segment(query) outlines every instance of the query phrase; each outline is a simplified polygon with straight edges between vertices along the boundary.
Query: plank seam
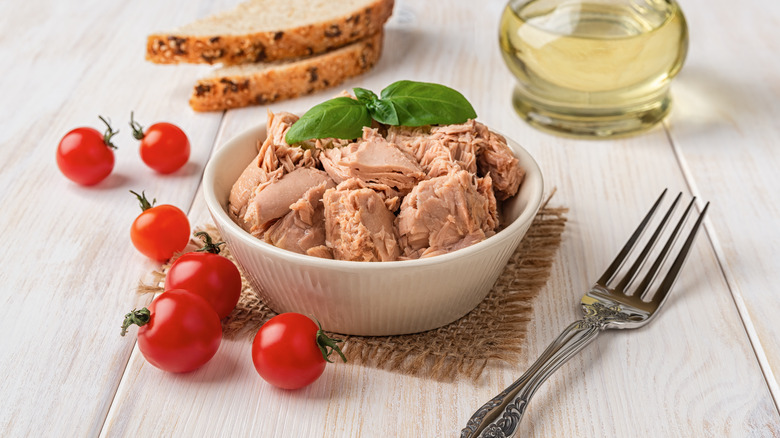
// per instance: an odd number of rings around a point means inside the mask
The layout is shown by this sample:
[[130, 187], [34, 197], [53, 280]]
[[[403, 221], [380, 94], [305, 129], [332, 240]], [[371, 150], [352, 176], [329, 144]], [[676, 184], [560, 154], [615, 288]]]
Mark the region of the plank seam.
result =
[[[211, 150], [206, 162], [207, 163], [211, 160], [217, 148], [218, 143], [223, 136], [226, 124], [226, 111], [223, 110], [218, 129], [217, 129], [213, 138]], [[187, 210], [188, 217], [192, 213], [192, 209], [199, 193], [202, 187], [203, 178], [205, 171], [205, 164], [199, 176], [198, 184], [195, 191], [194, 191]]]
[[[128, 367], [134, 356], [138, 355], [137, 338], [134, 342], [133, 348], [124, 365], [124, 369], [118, 383], [115, 388], [113, 397], [105, 413], [98, 436], [103, 437], [107, 436], [106, 428], [107, 422], [113, 409], [114, 409], [117, 395], [120, 393], [120, 390], [127, 380]], [[217, 146], [217, 142], [221, 137], [225, 126], [226, 112], [223, 111], [220, 120], [219, 124], [212, 141], [210, 153], [206, 162], [208, 163], [215, 151]], [[186, 209], [187, 215], [189, 217], [199, 190], [201, 190], [203, 174], [205, 170], [205, 165], [200, 174], [197, 186]]]
[[[746, 305], [739, 287], [733, 279], [733, 275], [726, 262], [725, 256], [710, 219], [706, 218], [703, 223], [705, 232], [716, 257], [717, 262], [740, 318], [763, 375], [776, 409], [780, 415], [780, 387], [771, 367]], [[699, 190], [695, 183], [694, 179], [680, 148], [676, 145], [667, 122], [665, 119], [663, 126], [665, 132], [673, 153], [683, 175], [685, 181], [691, 194], [698, 198], [697, 207], [701, 211], [703, 201]]]

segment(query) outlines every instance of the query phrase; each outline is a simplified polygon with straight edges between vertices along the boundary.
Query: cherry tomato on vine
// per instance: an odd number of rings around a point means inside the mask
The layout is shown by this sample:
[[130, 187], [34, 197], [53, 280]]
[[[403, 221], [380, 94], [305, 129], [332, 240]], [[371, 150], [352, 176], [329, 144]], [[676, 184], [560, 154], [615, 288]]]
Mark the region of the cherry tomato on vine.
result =
[[204, 246], [195, 252], [190, 252], [182, 255], [173, 263], [166, 276], [165, 283], [165, 290], [182, 289], [200, 296], [210, 303], [221, 319], [227, 317], [235, 307], [240, 297], [242, 285], [240, 273], [234, 263], [219, 254], [220, 250], [219, 246], [225, 242], [214, 243], [207, 232], [199, 232], [194, 235], [204, 238]]
[[98, 183], [103, 180], [112, 172], [115, 160], [113, 150], [117, 148], [111, 141], [112, 137], [119, 132], [112, 129], [109, 123], [100, 115], [99, 119], [106, 124], [107, 130], [102, 134], [94, 128], [84, 127], [75, 128], [67, 133], [59, 142], [56, 154], [57, 165], [61, 172], [69, 179], [81, 185], [90, 186]]
[[176, 125], [165, 122], [154, 123], [145, 132], [141, 125], [133, 120], [132, 111], [130, 125], [133, 130], [134, 138], [141, 141], [139, 153], [145, 164], [159, 173], [166, 174], [174, 172], [186, 164], [190, 155], [190, 143], [185, 133]]
[[139, 195], [133, 190], [129, 191], [137, 197], [143, 211], [134, 221], [131, 227], [131, 239], [135, 247], [146, 256], [158, 261], [168, 260], [175, 253], [183, 250], [189, 241], [190, 225], [186, 215], [177, 207], [166, 204], [154, 206], [156, 199], [149, 203], [143, 192]]
[[345, 363], [347, 359], [336, 344], [342, 341], [327, 337], [319, 326], [307, 316], [297, 313], [283, 313], [272, 318], [261, 327], [254, 339], [252, 349], [252, 357], [255, 368], [262, 378], [273, 385], [285, 389], [296, 389], [309, 385], [318, 379], [325, 369], [326, 363], [332, 361], [327, 357], [335, 350]]
[[148, 362], [158, 368], [169, 372], [182, 373], [192, 371], [207, 363], [216, 353], [222, 340], [222, 328], [218, 315], [204, 299], [183, 290], [171, 290], [161, 294], [146, 308], [135, 310], [125, 315], [121, 335], [125, 335], [129, 326], [134, 324], [139, 326], [137, 338], [139, 349]]

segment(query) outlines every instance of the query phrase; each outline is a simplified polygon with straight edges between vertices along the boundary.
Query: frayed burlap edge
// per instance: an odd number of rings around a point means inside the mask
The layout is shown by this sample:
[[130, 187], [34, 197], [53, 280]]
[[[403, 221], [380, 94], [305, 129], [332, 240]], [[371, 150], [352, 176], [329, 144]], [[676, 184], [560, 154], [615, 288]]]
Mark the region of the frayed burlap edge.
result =
[[[477, 380], [489, 363], [517, 364], [523, 351], [528, 324], [532, 316], [532, 302], [547, 282], [555, 255], [559, 247], [566, 222], [566, 208], [547, 206], [552, 193], [540, 209], [521, 244], [513, 254], [490, 293], [477, 307], [459, 320], [438, 329], [416, 334], [378, 337], [360, 336], [338, 336], [344, 339], [343, 350], [349, 362], [375, 368], [443, 381], [450, 381], [460, 377]], [[262, 325], [277, 313], [267, 307], [245, 279], [242, 272], [243, 287], [237, 308], [223, 322], [223, 333], [226, 338], [251, 338]], [[165, 274], [177, 257], [150, 274], [152, 279], [138, 285], [138, 293], [159, 293], [163, 291]], [[216, 241], [221, 238], [213, 224], [197, 228], [208, 232]], [[235, 262], [228, 250], [224, 249], [222, 254]], [[190, 246], [199, 247], [201, 242], [193, 240]]]

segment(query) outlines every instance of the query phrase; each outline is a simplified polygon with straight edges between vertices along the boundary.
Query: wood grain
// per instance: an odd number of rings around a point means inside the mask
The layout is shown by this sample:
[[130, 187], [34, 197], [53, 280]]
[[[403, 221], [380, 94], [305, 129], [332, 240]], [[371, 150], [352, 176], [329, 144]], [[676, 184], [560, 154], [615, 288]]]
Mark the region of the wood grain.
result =
[[[260, 380], [252, 366], [248, 341], [224, 341], [216, 357], [200, 370], [184, 375], [167, 374], [147, 364], [129, 338], [118, 337], [121, 316], [150, 299], [133, 295], [137, 281], [156, 266], [132, 249], [127, 231], [138, 210], [127, 189], [141, 190], [186, 210], [193, 226], [210, 220], [199, 189], [201, 171], [212, 151], [240, 132], [265, 120], [266, 106], [212, 114], [195, 114], [186, 106], [191, 84], [204, 68], [159, 66], [143, 62], [144, 35], [234, 5], [236, 0], [59, 4], [40, 0], [32, 3], [0, 3], [0, 58], [16, 61], [0, 65], [0, 83], [6, 94], [0, 113], [0, 201], [5, 208], [0, 223], [6, 234], [0, 274], [0, 436], [208, 436], [319, 437], [456, 436], [473, 411], [515, 379], [565, 326], [579, 316], [576, 302], [609, 261], [662, 188], [698, 194], [714, 202], [707, 233], [702, 235], [662, 315], [648, 327], [630, 332], [607, 332], [557, 372], [539, 391], [523, 421], [522, 437], [593, 437], [642, 436], [780, 437], [780, 416], [769, 391], [774, 378], [761, 365], [777, 369], [777, 301], [772, 298], [773, 261], [780, 233], [774, 225], [777, 155], [772, 151], [777, 135], [778, 61], [769, 56], [777, 39], [778, 7], [754, 1], [736, 14], [723, 0], [684, 3], [692, 29], [691, 56], [675, 89], [676, 104], [668, 125], [630, 139], [598, 142], [563, 139], [538, 132], [521, 121], [511, 109], [512, 80], [498, 53], [496, 30], [504, 1], [418, 2], [399, 0], [388, 28], [383, 58], [371, 72], [342, 84], [343, 89], [359, 86], [378, 91], [398, 78], [440, 82], [462, 91], [475, 107], [481, 121], [522, 143], [541, 164], [548, 190], [556, 186], [555, 203], [571, 208], [567, 230], [549, 284], [537, 301], [524, 363], [516, 369], [494, 367], [478, 382], [440, 383], [347, 364], [329, 365], [321, 379], [300, 391], [280, 391]], [[96, 188], [81, 188], [62, 178], [53, 162], [58, 138], [77, 125], [98, 126], [97, 113], [110, 116], [122, 130], [114, 175]], [[170, 176], [158, 176], [142, 165], [126, 124], [131, 109], [145, 125], [162, 119], [178, 123], [190, 137], [194, 153], [186, 170]], [[338, 92], [338, 88], [268, 107], [299, 113]], [[736, 30], [722, 32], [728, 18], [736, 18]], [[726, 62], [736, 52], [741, 62]]]
[[[778, 432], [776, 412], [716, 259], [703, 238], [678, 288], [686, 292], [674, 298], [660, 322], [634, 333], [609, 333], [556, 374], [538, 396], [527, 416], [522, 433], [531, 436], [664, 436], [705, 434], [711, 436], [771, 435]], [[630, 140], [600, 143], [571, 141], [541, 134], [519, 122], [509, 106], [510, 76], [501, 67], [498, 50], [479, 52], [478, 47], [494, 47], [493, 35], [475, 29], [490, 28], [488, 17], [476, 22], [473, 34], [445, 24], [467, 19], [469, 6], [456, 3], [439, 17], [426, 18], [425, 30], [415, 27], [420, 17], [431, 17], [425, 6], [399, 2], [388, 32], [385, 55], [373, 72], [350, 83], [377, 90], [400, 77], [444, 82], [463, 90], [485, 122], [521, 141], [539, 160], [551, 186], [559, 188], [556, 201], [571, 207], [570, 230], [548, 290], [540, 299], [528, 356], [528, 364], [562, 328], [578, 315], [574, 304], [592, 279], [600, 272], [663, 186], [686, 191], [686, 184], [663, 128]], [[250, 343], [231, 343], [222, 353], [228, 355], [227, 365], [218, 362], [192, 375], [193, 380], [161, 397], [143, 394], [143, 388], [165, 385], [171, 377], [150, 368], [136, 354], [128, 367], [143, 382], [119, 391], [104, 431], [105, 436], [122, 436], [130, 430], [153, 431], [167, 426], [167, 418], [148, 406], [176, 405], [187, 399], [202, 416], [175, 431], [184, 435], [199, 430], [233, 436], [455, 436], [475, 409], [519, 375], [521, 370], [494, 369], [477, 385], [466, 382], [444, 384], [346, 365], [330, 366], [321, 380], [300, 392], [281, 392], [255, 378], [249, 357]], [[264, 108], [227, 113], [217, 144], [263, 119]], [[273, 110], [301, 111], [331, 95], [326, 93], [272, 106]], [[215, 396], [215, 388], [203, 384], [221, 373], [221, 384], [237, 388], [227, 396]], [[224, 400], [235, 403], [241, 407], [226, 419], [210, 411]], [[199, 196], [190, 217], [209, 220]], [[445, 72], [425, 66], [467, 65], [471, 68]], [[496, 20], [501, 7], [491, 3], [490, 16]], [[591, 169], [616, 169], [597, 173]], [[727, 355], [730, 361], [716, 360]]]
[[[780, 117], [780, 61], [775, 56], [763, 56], [780, 48], [776, 30], [780, 17], [780, 5], [753, 0], [732, 8], [723, 0], [685, 2], [692, 36], [690, 56], [675, 86], [676, 107], [668, 123], [671, 137], [694, 191], [704, 199], [712, 201], [713, 208], [708, 231], [715, 247], [733, 295], [749, 330], [776, 401], [780, 401], [780, 388], [777, 377], [780, 373], [780, 326], [777, 322], [780, 306], [776, 291], [780, 276], [777, 260], [780, 255], [780, 234], [777, 227], [780, 214], [780, 193], [775, 188], [780, 185], [780, 156], [777, 152], [780, 135], [777, 122]], [[726, 31], [715, 23], [725, 24]]]
[[[45, 436], [57, 431], [70, 436], [96, 436], [100, 431], [133, 346], [133, 338], [120, 338], [118, 330], [123, 314], [149, 300], [134, 295], [134, 283], [154, 265], [134, 250], [129, 239], [129, 226], [140, 211], [129, 189], [144, 190], [162, 202], [189, 209], [221, 118], [221, 114], [192, 116], [185, 101], [173, 100], [171, 84], [186, 83], [190, 74], [182, 70], [156, 69], [142, 61], [144, 29], [137, 24], [156, 25], [147, 12], [153, 3], [84, 2], [77, 4], [42, 2], [6, 2], [0, 8], [3, 24], [1, 80], [3, 92], [0, 137], [0, 199], [5, 207], [0, 222], [5, 238], [2, 252], [0, 324], [4, 333], [0, 357], [0, 436]], [[65, 179], [55, 165], [55, 152], [59, 139], [69, 130], [78, 126], [92, 126], [102, 130], [98, 114], [108, 117], [121, 132], [117, 139], [116, 166], [112, 175], [96, 187], [83, 188]], [[127, 124], [131, 109], [145, 126], [162, 119], [179, 124], [190, 135], [193, 156], [183, 171], [162, 178], [143, 165]], [[195, 8], [184, 12], [194, 18]]]

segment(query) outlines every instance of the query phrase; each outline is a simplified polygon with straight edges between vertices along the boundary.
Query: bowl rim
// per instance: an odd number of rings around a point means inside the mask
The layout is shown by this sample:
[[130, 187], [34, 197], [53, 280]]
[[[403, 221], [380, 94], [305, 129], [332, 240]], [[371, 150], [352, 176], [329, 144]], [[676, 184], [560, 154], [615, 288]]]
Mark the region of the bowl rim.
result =
[[515, 220], [492, 236], [482, 241], [459, 250], [431, 257], [418, 259], [367, 263], [358, 261], [327, 259], [300, 254], [274, 246], [248, 233], [230, 218], [218, 199], [214, 189], [217, 165], [226, 160], [227, 152], [235, 148], [236, 144], [252, 141], [260, 141], [267, 135], [265, 122], [245, 129], [225, 142], [216, 149], [205, 166], [202, 189], [207, 207], [216, 223], [247, 245], [286, 261], [299, 265], [314, 266], [336, 270], [372, 269], [379, 270], [396, 270], [400, 268], [413, 268], [433, 266], [464, 258], [468, 258], [485, 251], [500, 243], [502, 237], [509, 237], [521, 230], [526, 222], [533, 219], [541, 206], [544, 187], [544, 180], [539, 165], [530, 153], [518, 143], [502, 133], [492, 129], [490, 130], [504, 137], [516, 158], [520, 160], [526, 172], [524, 184], [530, 174], [537, 178], [539, 183], [530, 188], [535, 189], [531, 194], [527, 206]]

